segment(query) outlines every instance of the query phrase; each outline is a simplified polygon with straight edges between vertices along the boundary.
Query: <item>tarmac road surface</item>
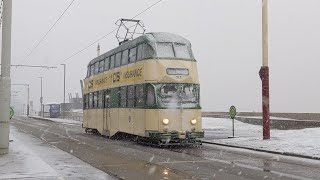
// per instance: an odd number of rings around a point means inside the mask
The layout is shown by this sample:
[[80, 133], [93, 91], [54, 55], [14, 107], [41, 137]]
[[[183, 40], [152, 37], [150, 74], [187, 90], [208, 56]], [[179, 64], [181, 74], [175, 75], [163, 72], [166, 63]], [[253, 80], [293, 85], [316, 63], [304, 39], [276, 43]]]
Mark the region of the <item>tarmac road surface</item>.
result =
[[320, 175], [320, 161], [258, 152], [212, 145], [204, 145], [193, 148], [179, 147], [168, 149], [164, 148], [150, 147], [137, 144], [132, 141], [124, 139], [118, 140], [114, 140], [96, 135], [86, 134], [80, 125], [66, 123], [62, 123], [40, 120], [36, 120], [24, 117], [17, 117], [11, 121], [11, 125], [16, 127], [19, 131], [30, 134], [42, 140], [75, 156], [97, 168], [120, 179], [229, 179], [227, 180], [249, 179], [319, 179]]

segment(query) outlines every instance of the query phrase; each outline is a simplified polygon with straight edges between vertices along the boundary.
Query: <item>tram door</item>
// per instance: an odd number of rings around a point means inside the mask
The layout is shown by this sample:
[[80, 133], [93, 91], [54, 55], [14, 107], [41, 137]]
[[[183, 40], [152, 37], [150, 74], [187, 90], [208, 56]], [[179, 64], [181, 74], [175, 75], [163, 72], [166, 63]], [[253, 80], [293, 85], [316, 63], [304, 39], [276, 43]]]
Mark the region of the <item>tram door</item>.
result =
[[110, 132], [110, 128], [111, 116], [110, 110], [111, 106], [111, 92], [110, 90], [106, 90], [105, 92], [104, 90], [104, 123], [103, 127], [104, 125], [104, 130], [107, 130], [105, 131]]
[[133, 86], [128, 86], [127, 95], [127, 103], [128, 111], [127, 113], [128, 117], [129, 133], [134, 134], [135, 128], [134, 130], [135, 124], [134, 111], [133, 106], [134, 108], [135, 94], [135, 87]]

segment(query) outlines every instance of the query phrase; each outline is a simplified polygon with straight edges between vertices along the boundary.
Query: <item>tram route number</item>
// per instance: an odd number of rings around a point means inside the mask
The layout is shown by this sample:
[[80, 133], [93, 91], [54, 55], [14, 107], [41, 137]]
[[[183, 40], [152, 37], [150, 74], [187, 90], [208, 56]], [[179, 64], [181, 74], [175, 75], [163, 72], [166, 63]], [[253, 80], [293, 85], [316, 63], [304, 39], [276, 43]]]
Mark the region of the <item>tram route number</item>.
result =
[[113, 83], [121, 81], [120, 80], [120, 74], [121, 76], [120, 72], [117, 72], [113, 74]]

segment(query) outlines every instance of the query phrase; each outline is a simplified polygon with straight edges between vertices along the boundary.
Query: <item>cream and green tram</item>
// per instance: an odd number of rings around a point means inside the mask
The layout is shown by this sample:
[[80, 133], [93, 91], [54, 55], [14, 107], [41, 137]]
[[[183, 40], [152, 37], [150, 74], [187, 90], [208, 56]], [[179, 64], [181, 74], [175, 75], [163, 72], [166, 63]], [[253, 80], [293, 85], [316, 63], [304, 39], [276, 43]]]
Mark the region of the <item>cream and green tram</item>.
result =
[[191, 143], [201, 142], [197, 138], [204, 138], [204, 133], [202, 130], [200, 96], [200, 89], [197, 68], [197, 64], [192, 52], [190, 42], [180, 36], [168, 33], [147, 33], [133, 40], [131, 40], [106, 53], [99, 56], [91, 61], [88, 65], [87, 77], [83, 82], [83, 103], [84, 107], [83, 116], [83, 127], [88, 131], [98, 131], [99, 133], [110, 137], [119, 132], [135, 135], [142, 142], [148, 142], [160, 144]]

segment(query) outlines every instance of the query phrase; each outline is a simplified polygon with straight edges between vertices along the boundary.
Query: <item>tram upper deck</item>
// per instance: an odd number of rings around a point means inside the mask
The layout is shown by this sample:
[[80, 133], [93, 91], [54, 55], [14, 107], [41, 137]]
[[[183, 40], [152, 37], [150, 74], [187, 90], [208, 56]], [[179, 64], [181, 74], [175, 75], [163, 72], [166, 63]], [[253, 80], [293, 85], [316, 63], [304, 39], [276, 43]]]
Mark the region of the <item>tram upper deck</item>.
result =
[[180, 83], [199, 84], [196, 62], [191, 49], [191, 43], [186, 39], [178, 35], [167, 33], [147, 33], [133, 40], [129, 41], [110, 51], [109, 51], [94, 59], [88, 64], [87, 76], [85, 82], [84, 93], [88, 93], [118, 86], [143, 83]]

